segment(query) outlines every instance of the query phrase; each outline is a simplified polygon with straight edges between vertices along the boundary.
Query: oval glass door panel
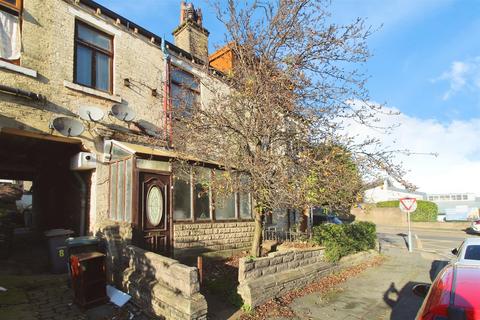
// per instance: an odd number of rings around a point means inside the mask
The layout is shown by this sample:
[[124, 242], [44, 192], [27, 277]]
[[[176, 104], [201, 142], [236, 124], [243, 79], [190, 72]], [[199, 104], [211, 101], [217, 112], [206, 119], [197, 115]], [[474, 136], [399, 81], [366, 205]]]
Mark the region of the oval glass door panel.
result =
[[146, 202], [147, 216], [149, 223], [153, 226], [159, 225], [162, 219], [163, 215], [163, 195], [159, 187], [153, 185], [148, 192]]

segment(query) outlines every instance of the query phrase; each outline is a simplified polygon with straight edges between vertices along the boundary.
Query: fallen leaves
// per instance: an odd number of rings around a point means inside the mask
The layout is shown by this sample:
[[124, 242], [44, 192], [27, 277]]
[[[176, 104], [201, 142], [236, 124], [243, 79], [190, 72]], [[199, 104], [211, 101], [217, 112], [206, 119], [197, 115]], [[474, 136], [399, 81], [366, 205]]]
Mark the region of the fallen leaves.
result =
[[325, 297], [326, 295], [334, 290], [341, 290], [341, 288], [335, 288], [349, 279], [358, 275], [367, 269], [379, 266], [384, 262], [385, 257], [379, 256], [372, 259], [352, 267], [349, 267], [337, 273], [332, 274], [322, 278], [318, 281], [312, 283], [301, 289], [292, 291], [280, 297], [271, 300], [260, 306], [256, 307], [251, 314], [245, 314], [241, 316], [241, 320], [257, 320], [270, 319], [273, 317], [279, 317], [292, 318], [296, 316], [293, 311], [289, 306], [295, 299], [313, 293], [319, 293]]

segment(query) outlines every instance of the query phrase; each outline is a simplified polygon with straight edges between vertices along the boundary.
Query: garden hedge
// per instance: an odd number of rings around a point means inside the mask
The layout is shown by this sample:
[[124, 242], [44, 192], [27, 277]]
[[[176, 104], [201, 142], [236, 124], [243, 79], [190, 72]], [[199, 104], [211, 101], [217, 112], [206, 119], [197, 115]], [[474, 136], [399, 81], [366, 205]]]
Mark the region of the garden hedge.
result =
[[333, 224], [325, 224], [317, 226], [313, 228], [313, 241], [320, 245], [325, 246], [325, 255], [328, 261], [334, 262], [338, 261], [341, 257], [358, 252], [375, 248], [376, 240], [376, 227], [374, 223], [361, 221], [350, 224], [343, 224], [339, 225]]
[[[437, 220], [438, 208], [436, 204], [432, 202], [423, 200], [417, 200], [417, 207], [416, 211], [411, 214], [411, 220], [415, 222], [433, 222]], [[399, 208], [399, 201], [397, 200], [395, 201], [388, 201], [378, 202], [375, 206], [382, 208]]]

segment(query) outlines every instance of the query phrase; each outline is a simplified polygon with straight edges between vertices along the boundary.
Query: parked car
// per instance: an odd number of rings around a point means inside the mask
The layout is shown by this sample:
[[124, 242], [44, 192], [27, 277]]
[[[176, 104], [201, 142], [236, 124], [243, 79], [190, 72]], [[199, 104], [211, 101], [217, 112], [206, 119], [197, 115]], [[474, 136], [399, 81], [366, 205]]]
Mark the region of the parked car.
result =
[[417, 295], [425, 298], [421, 307], [417, 314], [416, 320], [480, 320], [480, 296], [477, 291], [480, 286], [480, 266], [464, 264], [448, 264], [437, 276], [432, 285], [421, 284], [414, 287], [413, 292]]
[[475, 233], [480, 233], [480, 220], [475, 220], [477, 221], [472, 221], [471, 226], [471, 231]]
[[320, 214], [322, 215], [315, 215], [315, 213], [312, 217], [312, 225], [315, 226], [317, 225], [330, 223], [331, 224], [343, 224], [343, 223], [337, 216], [333, 215], [326, 215]]
[[452, 250], [452, 252], [455, 256], [451, 261], [452, 264], [472, 265], [476, 265], [480, 266], [480, 238], [466, 238], [459, 247]]

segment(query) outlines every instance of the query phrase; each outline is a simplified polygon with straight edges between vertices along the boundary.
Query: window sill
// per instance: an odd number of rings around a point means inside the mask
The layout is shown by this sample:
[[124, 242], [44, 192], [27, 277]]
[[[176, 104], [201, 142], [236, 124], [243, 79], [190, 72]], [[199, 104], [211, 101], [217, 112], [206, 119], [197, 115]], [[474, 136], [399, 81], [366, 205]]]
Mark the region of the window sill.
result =
[[120, 103], [122, 102], [122, 98], [118, 95], [114, 95], [98, 90], [84, 86], [70, 82], [65, 80], [64, 82], [64, 86], [70, 89], [80, 92], [95, 96], [101, 98]]
[[1, 69], [5, 69], [11, 71], [25, 75], [35, 78], [37, 78], [37, 71], [27, 68], [17, 65], [4, 61], [0, 60], [0, 67]]

